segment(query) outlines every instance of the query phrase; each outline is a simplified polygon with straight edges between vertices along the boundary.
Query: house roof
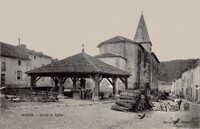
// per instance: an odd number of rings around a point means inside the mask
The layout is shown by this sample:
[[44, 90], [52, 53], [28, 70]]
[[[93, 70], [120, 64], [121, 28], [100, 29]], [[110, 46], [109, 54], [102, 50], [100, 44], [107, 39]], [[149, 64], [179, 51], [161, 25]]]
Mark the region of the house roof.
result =
[[194, 68], [200, 65], [200, 59], [198, 59], [195, 64], [190, 67], [193, 67]]
[[44, 54], [41, 52], [37, 52], [34, 50], [33, 50], [26, 48], [27, 47], [23, 44], [16, 46], [16, 50], [23, 55], [27, 55], [25, 56], [29, 57], [29, 54], [37, 55], [38, 56], [42, 56], [44, 57], [53, 58], [49, 56]]
[[30, 71], [26, 72], [29, 75], [39, 75], [48, 76], [52, 76], [56, 74], [65, 74], [68, 76], [73, 75], [81, 75], [83, 74], [88, 77], [90, 75], [85, 75], [88, 74], [101, 74], [105, 75], [122, 76], [130, 76], [130, 74], [124, 71], [105, 63], [89, 55], [84, 52], [77, 54], [66, 58], [62, 60], [40, 67]]
[[100, 54], [93, 57], [97, 58], [101, 58], [114, 57], [119, 57], [124, 59], [127, 60], [127, 59], [119, 55], [117, 55], [110, 53], [103, 53], [105, 54]]
[[20, 59], [29, 60], [30, 58], [29, 59], [29, 54], [33, 54], [35, 55], [42, 56], [50, 58], [52, 57], [45, 55], [41, 52], [37, 52], [33, 50], [31, 50], [27, 48], [26, 47], [26, 46], [22, 44], [17, 46], [12, 45], [2, 42], [0, 42], [1, 51], [0, 55], [4, 57], [16, 58]]
[[151, 44], [150, 40], [146, 24], [143, 14], [142, 13], [137, 27], [137, 28], [133, 42], [134, 41], [138, 43], [143, 43], [150, 42]]
[[16, 50], [16, 46], [11, 45], [6, 43], [0, 42], [0, 48], [1, 50], [0, 55], [4, 57], [16, 58], [25, 60], [29, 60], [29, 58], [27, 56], [20, 53]]

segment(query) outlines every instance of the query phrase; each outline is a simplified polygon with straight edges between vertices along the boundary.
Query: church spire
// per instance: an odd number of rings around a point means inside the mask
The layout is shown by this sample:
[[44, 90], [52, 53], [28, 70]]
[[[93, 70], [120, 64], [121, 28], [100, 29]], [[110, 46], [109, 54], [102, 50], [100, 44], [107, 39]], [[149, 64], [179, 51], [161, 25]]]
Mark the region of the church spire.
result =
[[143, 14], [143, 10], [138, 24], [138, 26], [135, 34], [134, 41], [138, 43], [143, 43], [150, 42], [149, 34], [148, 33], [147, 28]]

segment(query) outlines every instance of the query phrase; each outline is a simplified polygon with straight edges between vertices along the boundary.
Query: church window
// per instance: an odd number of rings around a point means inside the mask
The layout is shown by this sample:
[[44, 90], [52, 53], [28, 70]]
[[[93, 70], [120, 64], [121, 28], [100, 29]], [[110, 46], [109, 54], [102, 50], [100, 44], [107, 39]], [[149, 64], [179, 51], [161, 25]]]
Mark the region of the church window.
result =
[[1, 67], [1, 71], [6, 71], [6, 63], [4, 62], [2, 62]]

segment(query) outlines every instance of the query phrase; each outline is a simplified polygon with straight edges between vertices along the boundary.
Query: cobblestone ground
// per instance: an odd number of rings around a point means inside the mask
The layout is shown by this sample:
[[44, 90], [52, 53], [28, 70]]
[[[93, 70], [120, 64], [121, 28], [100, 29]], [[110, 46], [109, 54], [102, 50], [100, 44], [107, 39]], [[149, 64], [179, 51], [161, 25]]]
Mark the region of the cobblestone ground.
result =
[[[111, 106], [115, 103], [113, 100], [106, 101], [92, 102], [93, 101], [80, 100], [66, 99], [59, 102], [45, 103], [35, 102], [7, 103], [8, 108], [2, 111], [0, 118], [0, 128], [3, 129], [147, 129], [145, 128], [156, 129], [187, 128], [199, 128], [199, 120], [198, 116], [199, 114], [199, 110], [198, 106], [192, 109], [194, 110], [192, 111], [165, 112], [159, 111], [146, 111], [146, 117], [142, 120], [138, 119], [137, 113], [127, 112], [120, 112], [111, 110]], [[180, 117], [180, 121], [177, 128], [171, 122], [170, 117], [174, 120]]]

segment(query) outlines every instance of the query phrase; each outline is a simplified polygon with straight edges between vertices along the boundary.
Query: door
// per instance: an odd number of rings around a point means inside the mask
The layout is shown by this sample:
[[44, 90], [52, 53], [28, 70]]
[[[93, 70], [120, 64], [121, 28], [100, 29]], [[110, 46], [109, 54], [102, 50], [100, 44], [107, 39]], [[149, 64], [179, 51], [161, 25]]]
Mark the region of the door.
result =
[[198, 89], [196, 89], [196, 96], [195, 101], [198, 101]]
[[5, 85], [5, 74], [1, 74], [1, 86]]

